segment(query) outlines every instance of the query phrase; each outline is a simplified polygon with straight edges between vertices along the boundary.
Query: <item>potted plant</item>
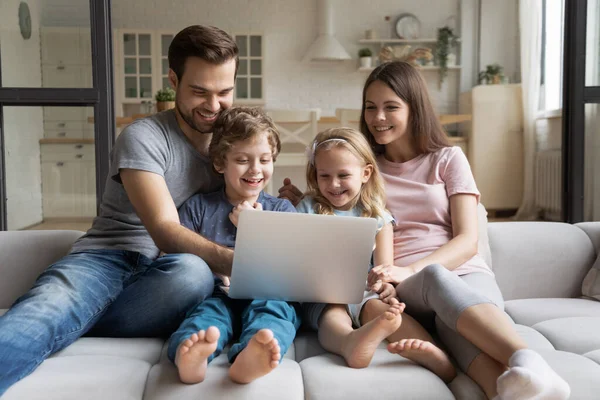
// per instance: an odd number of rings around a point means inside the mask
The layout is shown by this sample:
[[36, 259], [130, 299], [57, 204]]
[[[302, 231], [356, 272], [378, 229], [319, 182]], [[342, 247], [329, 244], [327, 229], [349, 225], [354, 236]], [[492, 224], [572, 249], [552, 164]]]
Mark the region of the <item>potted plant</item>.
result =
[[158, 90], [155, 96], [155, 100], [157, 101], [157, 110], [158, 112], [170, 109], [175, 108], [175, 92], [171, 87], [167, 87], [162, 89]]
[[358, 54], [360, 61], [360, 67], [363, 68], [371, 68], [372, 64], [372, 51], [368, 48], [363, 48], [359, 50]]
[[439, 86], [441, 86], [447, 74], [448, 68], [448, 62], [452, 47], [456, 45], [458, 37], [450, 27], [445, 26], [437, 30], [436, 55], [437, 64], [439, 67]]
[[485, 70], [480, 72], [478, 78], [479, 83], [492, 84], [499, 84], [503, 82], [504, 76], [503, 71], [503, 67], [496, 63], [495, 64], [487, 65]]

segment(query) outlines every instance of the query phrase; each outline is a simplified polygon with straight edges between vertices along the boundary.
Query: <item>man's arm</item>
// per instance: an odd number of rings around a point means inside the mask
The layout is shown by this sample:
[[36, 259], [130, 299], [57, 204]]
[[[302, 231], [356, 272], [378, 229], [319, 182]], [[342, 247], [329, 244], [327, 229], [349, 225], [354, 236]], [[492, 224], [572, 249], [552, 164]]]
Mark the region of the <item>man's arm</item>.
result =
[[212, 271], [223, 275], [230, 276], [233, 259], [233, 250], [216, 244], [206, 239], [200, 235], [180, 225], [180, 221], [176, 207], [163, 177], [155, 173], [131, 169], [120, 169], [120, 176], [128, 197], [141, 221], [146, 228], [159, 249], [167, 253], [187, 253], [194, 254], [202, 258], [210, 267]]

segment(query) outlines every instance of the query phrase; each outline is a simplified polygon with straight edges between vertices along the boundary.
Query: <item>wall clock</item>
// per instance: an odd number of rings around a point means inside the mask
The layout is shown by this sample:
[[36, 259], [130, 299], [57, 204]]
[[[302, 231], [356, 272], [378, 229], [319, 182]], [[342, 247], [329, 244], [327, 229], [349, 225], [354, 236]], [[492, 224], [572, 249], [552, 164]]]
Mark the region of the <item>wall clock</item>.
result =
[[19, 6], [18, 14], [19, 20], [19, 25], [21, 34], [24, 39], [30, 39], [32, 31], [31, 17], [29, 8], [26, 2], [21, 2]]
[[399, 16], [396, 22], [395, 30], [398, 37], [402, 39], [418, 39], [420, 36], [420, 32], [421, 26], [420, 22], [416, 16], [410, 13], [406, 13]]

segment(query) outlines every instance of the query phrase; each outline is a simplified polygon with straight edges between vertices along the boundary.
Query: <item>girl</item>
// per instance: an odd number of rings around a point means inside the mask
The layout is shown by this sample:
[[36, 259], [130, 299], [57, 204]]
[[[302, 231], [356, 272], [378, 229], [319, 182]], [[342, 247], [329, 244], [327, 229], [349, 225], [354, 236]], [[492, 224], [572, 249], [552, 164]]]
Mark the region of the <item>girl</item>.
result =
[[[373, 255], [374, 265], [393, 264], [393, 219], [385, 209], [385, 196], [382, 182], [374, 156], [366, 139], [358, 132], [349, 128], [328, 129], [317, 135], [308, 151], [307, 180], [308, 192], [297, 207], [298, 212], [376, 218], [378, 222], [378, 228]], [[402, 323], [408, 324], [414, 337], [421, 337], [429, 341], [413, 340], [401, 349], [393, 349], [404, 356], [422, 364], [448, 382], [455, 376], [455, 371], [447, 356], [430, 342], [431, 338], [414, 320], [401, 316], [404, 306], [395, 299], [393, 286], [380, 280], [371, 282], [360, 304], [346, 306], [309, 303], [304, 304], [305, 316], [309, 325], [318, 330], [319, 341], [325, 349], [344, 357], [349, 367], [360, 368], [368, 366], [379, 343], [386, 338], [397, 339], [394, 335]], [[354, 331], [353, 324], [359, 328]]]
[[[377, 160], [386, 186], [387, 206], [398, 222], [394, 229], [394, 265], [376, 267], [369, 273], [369, 282], [385, 281], [396, 285], [398, 297], [406, 303], [407, 311], [415, 316], [434, 317], [439, 337], [464, 371], [480, 385], [490, 400], [498, 395], [501, 400], [550, 399], [567, 399], [570, 393], [569, 385], [558, 376], [538, 353], [528, 349], [503, 311], [503, 299], [492, 272], [477, 251], [477, 210], [479, 195], [467, 159], [458, 147], [450, 147], [430, 102], [426, 84], [417, 70], [406, 62], [390, 62], [377, 67], [369, 76], [364, 87], [360, 126], [362, 132], [377, 155]], [[403, 350], [404, 343], [394, 343], [389, 346], [390, 351]]]

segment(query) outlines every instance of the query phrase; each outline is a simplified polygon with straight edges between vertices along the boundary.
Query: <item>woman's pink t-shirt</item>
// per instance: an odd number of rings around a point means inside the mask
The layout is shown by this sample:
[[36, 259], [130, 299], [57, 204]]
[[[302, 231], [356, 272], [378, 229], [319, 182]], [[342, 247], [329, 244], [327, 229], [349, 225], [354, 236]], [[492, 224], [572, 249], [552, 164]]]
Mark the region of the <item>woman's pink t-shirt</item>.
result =
[[[479, 199], [480, 194], [477, 188], [467, 159], [459, 147], [446, 147], [433, 153], [425, 154], [403, 163], [390, 162], [381, 155], [377, 159], [386, 187], [387, 207], [397, 221], [394, 230], [394, 244], [395, 266], [407, 266], [427, 256], [451, 240], [453, 236], [449, 198], [456, 194], [473, 194]], [[459, 275], [475, 272], [492, 273], [483, 258], [478, 254], [453, 271]]]

